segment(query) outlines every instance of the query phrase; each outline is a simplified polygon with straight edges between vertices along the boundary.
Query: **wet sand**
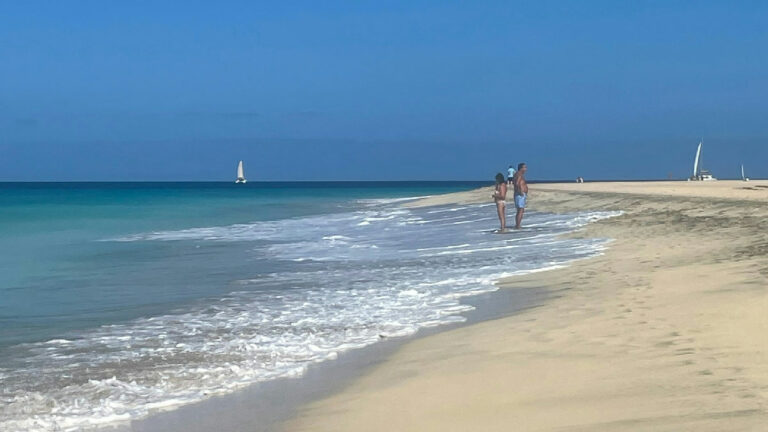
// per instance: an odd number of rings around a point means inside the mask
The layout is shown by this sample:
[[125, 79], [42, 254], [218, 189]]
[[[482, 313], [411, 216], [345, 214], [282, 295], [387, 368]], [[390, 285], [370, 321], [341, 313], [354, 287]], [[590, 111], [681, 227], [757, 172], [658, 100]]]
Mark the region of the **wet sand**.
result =
[[214, 430], [218, 432], [268, 432], [278, 430], [282, 422], [295, 416], [297, 409], [301, 406], [339, 391], [351, 382], [380, 363], [408, 341], [467, 325], [508, 316], [526, 309], [543, 305], [553, 293], [545, 289], [527, 291], [500, 290], [462, 299], [462, 303], [471, 305], [476, 309], [463, 313], [467, 322], [423, 329], [409, 337], [387, 339], [364, 348], [341, 353], [337, 359], [311, 365], [305, 374], [297, 378], [284, 378], [258, 383], [228, 395], [214, 397], [195, 404], [186, 405], [167, 411], [155, 413], [146, 418], [132, 421], [128, 424], [105, 427], [102, 432], [208, 432]]
[[[587, 431], [747, 431], [764, 430], [768, 422], [768, 181], [721, 181], [717, 182], [653, 182], [532, 185], [528, 208], [539, 211], [622, 210], [624, 215], [592, 224], [574, 235], [616, 239], [604, 256], [578, 262], [567, 268], [513, 278], [500, 282], [508, 290], [533, 290], [545, 286], [560, 294], [539, 308], [413, 340], [335, 394], [304, 405], [293, 419], [281, 424], [284, 431], [546, 431], [550, 430]], [[414, 205], [425, 205], [487, 201], [491, 190], [483, 190], [428, 198]]]

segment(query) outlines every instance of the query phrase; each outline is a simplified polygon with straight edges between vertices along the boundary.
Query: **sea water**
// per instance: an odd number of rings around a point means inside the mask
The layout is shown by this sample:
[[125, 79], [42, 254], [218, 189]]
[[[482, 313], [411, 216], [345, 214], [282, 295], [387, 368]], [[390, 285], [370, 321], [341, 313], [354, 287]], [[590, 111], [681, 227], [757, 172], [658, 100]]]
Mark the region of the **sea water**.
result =
[[498, 223], [493, 204], [455, 205], [409, 209], [400, 205], [414, 197], [470, 189], [483, 183], [410, 183], [258, 183], [243, 185], [211, 183], [0, 184], [0, 430], [79, 430], [141, 417], [148, 413], [230, 392], [259, 381], [301, 375], [310, 363], [334, 359], [341, 352], [370, 345], [384, 338], [412, 335], [421, 328], [463, 321], [462, 313], [470, 309], [460, 298], [495, 290], [494, 281], [501, 277], [552, 268], [600, 253], [607, 243], [604, 239], [566, 239], [559, 236], [614, 213], [588, 212], [560, 215], [530, 212], [524, 230], [502, 235], [491, 233]]

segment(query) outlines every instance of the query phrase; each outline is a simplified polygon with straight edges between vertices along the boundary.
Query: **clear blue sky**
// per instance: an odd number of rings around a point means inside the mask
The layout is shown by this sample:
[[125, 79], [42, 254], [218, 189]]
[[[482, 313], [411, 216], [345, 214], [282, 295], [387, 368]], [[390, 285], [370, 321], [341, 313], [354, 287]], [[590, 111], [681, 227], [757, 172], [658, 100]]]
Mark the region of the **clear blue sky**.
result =
[[742, 160], [751, 176], [768, 178], [768, 2], [610, 1], [460, 2], [388, 1], [298, 2], [24, 1], [0, 0], [0, 180], [232, 180], [237, 160], [244, 158], [249, 179], [294, 180], [490, 179], [512, 162], [527, 161], [533, 179], [575, 178], [659, 178], [688, 176], [698, 138], [705, 139], [704, 165], [721, 177], [736, 176]]

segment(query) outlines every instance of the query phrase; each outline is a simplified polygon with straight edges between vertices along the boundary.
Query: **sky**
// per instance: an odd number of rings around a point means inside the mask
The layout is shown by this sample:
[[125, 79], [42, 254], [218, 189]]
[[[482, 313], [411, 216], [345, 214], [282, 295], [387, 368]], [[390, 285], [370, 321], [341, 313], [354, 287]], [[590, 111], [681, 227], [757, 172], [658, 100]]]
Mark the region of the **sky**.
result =
[[755, 1], [508, 1], [219, 1], [48, 2], [0, 0], [0, 181], [233, 180], [237, 161], [244, 159], [248, 180], [488, 180], [511, 164], [527, 162], [531, 179], [643, 179], [684, 178], [690, 175], [697, 143], [704, 139], [703, 165], [719, 177], [737, 177], [742, 162], [751, 177], [768, 177], [768, 3]]

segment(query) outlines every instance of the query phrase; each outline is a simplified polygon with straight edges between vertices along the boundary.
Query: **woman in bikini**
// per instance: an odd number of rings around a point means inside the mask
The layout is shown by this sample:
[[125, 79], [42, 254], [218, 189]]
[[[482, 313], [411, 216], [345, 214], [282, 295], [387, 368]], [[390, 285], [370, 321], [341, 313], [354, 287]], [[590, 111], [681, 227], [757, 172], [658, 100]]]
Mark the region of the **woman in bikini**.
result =
[[507, 185], [503, 174], [498, 173], [495, 178], [496, 183], [495, 190], [492, 196], [496, 204], [498, 215], [500, 222], [500, 228], [499, 232], [504, 232], [506, 228], [505, 203], [506, 196], [507, 192]]

